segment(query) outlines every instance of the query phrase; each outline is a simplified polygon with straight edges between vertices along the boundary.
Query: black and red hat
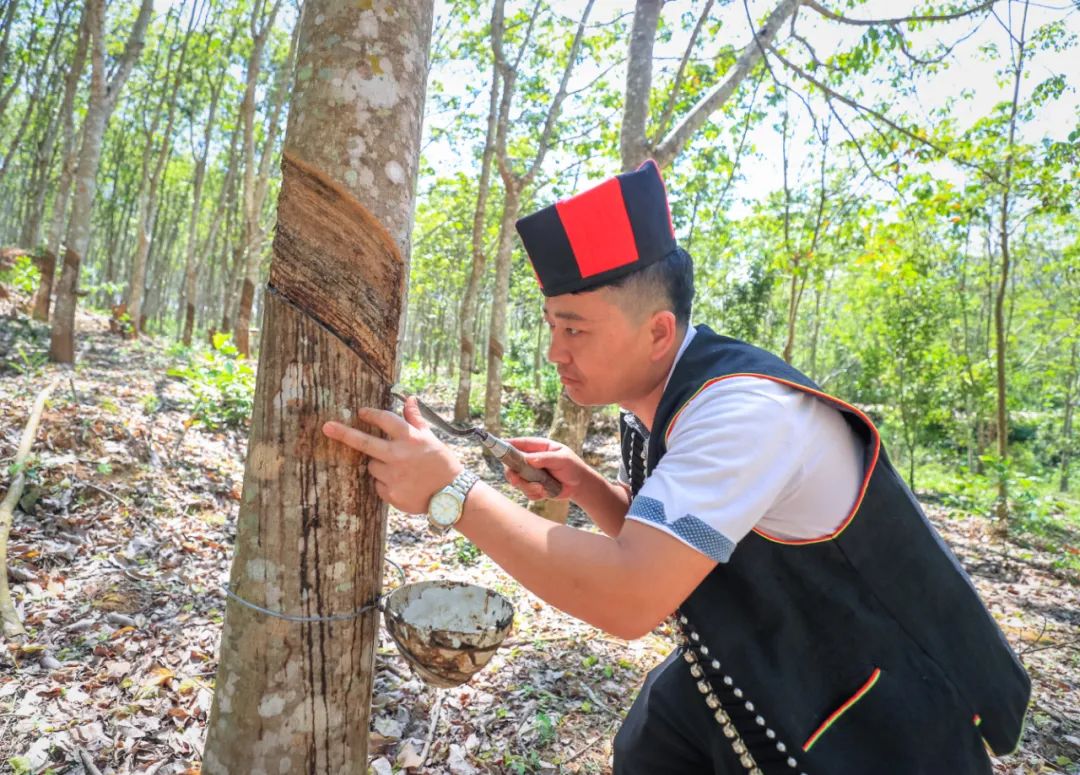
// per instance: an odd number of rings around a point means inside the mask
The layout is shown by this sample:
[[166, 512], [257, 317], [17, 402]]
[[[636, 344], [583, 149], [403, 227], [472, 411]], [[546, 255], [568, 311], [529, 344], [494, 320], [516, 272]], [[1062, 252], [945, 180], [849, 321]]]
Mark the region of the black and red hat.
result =
[[619, 175], [581, 193], [519, 219], [516, 226], [545, 296], [554, 296], [596, 288], [654, 263], [677, 249], [664, 183], [656, 163], [650, 159], [636, 170]]

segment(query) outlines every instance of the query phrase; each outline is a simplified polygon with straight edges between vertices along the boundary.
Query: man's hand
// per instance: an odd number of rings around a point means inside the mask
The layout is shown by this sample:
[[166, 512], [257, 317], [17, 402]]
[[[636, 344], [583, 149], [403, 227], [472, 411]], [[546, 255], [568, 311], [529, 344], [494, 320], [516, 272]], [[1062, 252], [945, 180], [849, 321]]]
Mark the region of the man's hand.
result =
[[[543, 468], [563, 486], [556, 500], [573, 499], [577, 496], [589, 470], [588, 466], [566, 446], [548, 439], [539, 437], [510, 438], [506, 441], [522, 452], [527, 462], [535, 468]], [[540, 483], [529, 482], [508, 468], [503, 469], [508, 482], [531, 500], [551, 498]]]
[[432, 494], [451, 482], [464, 467], [451, 450], [436, 437], [420, 414], [415, 398], [411, 397], [406, 401], [402, 417], [390, 411], [368, 408], [358, 409], [357, 418], [381, 430], [387, 438], [383, 438], [334, 422], [326, 422], [323, 427], [324, 434], [370, 457], [368, 471], [376, 481], [376, 491], [380, 498], [405, 513], [426, 514]]

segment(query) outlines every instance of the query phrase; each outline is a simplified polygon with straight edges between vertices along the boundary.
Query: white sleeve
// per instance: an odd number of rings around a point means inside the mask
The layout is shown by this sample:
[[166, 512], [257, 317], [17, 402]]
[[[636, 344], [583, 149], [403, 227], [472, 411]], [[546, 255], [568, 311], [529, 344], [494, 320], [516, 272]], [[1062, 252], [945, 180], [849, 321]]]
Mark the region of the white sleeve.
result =
[[701, 392], [685, 406], [672, 425], [665, 455], [645, 482], [631, 505], [626, 518], [645, 522], [672, 535], [718, 562], [727, 562], [738, 543], [798, 479], [802, 464], [800, 455], [791, 452], [801, 447], [791, 411], [769, 390], [775, 382], [760, 390], [755, 385], [766, 381], [755, 378], [738, 378], [718, 382]]

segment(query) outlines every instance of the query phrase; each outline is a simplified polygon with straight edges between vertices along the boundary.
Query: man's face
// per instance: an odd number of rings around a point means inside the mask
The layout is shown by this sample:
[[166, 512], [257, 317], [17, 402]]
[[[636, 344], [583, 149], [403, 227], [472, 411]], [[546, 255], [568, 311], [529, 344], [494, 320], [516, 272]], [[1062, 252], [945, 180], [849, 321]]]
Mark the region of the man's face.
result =
[[615, 295], [610, 289], [602, 288], [594, 291], [550, 297], [545, 300], [544, 317], [552, 333], [547, 358], [556, 365], [562, 382], [570, 398], [579, 405], [603, 405], [622, 402], [636, 397], [649, 356], [647, 320], [639, 324], [631, 320], [615, 302]]

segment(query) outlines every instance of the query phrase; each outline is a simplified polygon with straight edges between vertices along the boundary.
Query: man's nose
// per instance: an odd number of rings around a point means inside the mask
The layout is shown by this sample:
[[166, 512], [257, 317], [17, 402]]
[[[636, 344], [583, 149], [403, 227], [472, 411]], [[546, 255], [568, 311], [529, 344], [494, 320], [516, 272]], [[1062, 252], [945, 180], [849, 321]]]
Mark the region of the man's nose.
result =
[[568, 350], [559, 342], [559, 336], [552, 334], [548, 349], [547, 357], [550, 362], [558, 364], [563, 364], [568, 363], [570, 359]]

